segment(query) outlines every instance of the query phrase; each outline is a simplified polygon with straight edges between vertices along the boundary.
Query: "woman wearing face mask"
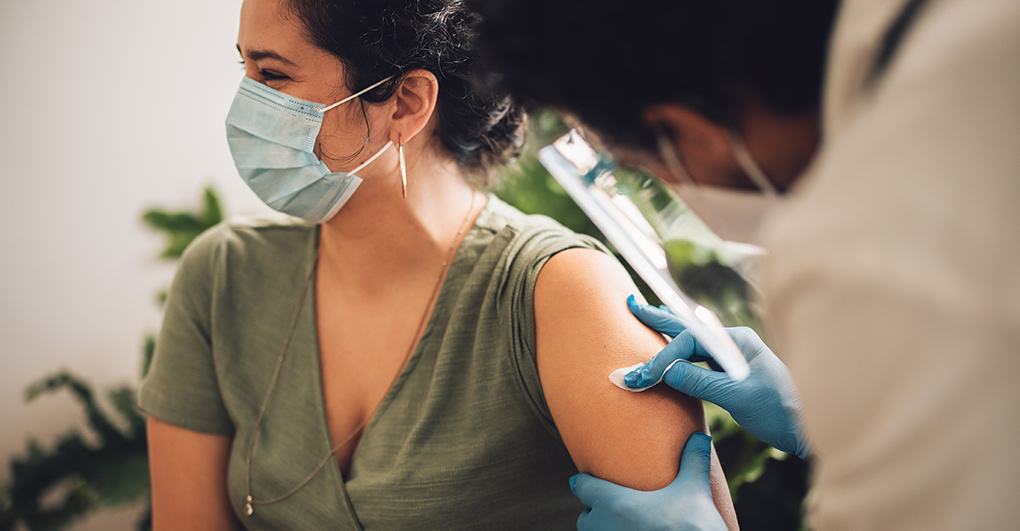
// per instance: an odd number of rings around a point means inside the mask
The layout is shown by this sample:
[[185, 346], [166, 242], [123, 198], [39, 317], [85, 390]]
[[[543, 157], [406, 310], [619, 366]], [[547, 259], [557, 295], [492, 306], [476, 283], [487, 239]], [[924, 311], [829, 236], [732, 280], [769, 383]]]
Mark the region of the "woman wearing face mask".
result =
[[[288, 216], [228, 220], [198, 237], [185, 253], [170, 291], [156, 353], [140, 390], [139, 406], [148, 414], [154, 529], [571, 528], [580, 509], [565, 482], [578, 468], [642, 490], [663, 487], [673, 479], [684, 440], [705, 426], [699, 403], [674, 393], [623, 394], [605, 379], [611, 369], [636, 362], [665, 342], [630, 316], [621, 300], [636, 289], [625, 272], [596, 240], [574, 234], [547, 218], [526, 215], [474, 187], [482, 176], [518, 151], [524, 115], [503, 95], [475, 92], [469, 83], [475, 18], [456, 1], [245, 0], [237, 43], [246, 71], [226, 121], [228, 143], [241, 176], [265, 203]], [[716, 460], [712, 466], [718, 509], [733, 523], [731, 503]], [[657, 420], [633, 425], [631, 416], [652, 408]]]

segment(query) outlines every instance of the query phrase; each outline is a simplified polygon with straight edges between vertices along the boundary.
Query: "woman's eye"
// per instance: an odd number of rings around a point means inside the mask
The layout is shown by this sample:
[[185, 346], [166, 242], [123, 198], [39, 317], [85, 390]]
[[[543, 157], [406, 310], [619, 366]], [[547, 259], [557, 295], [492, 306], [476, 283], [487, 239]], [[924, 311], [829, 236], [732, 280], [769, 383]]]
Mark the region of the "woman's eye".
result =
[[[289, 79], [287, 75], [275, 71], [264, 69], [259, 70], [259, 74], [263, 80], [268, 81]], [[246, 63], [243, 59], [237, 62], [241, 67], [242, 71], [246, 69]]]
[[287, 79], [287, 76], [274, 71], [268, 70], [260, 70], [260, 74], [264, 79], [268, 81], [273, 80], [278, 80]]

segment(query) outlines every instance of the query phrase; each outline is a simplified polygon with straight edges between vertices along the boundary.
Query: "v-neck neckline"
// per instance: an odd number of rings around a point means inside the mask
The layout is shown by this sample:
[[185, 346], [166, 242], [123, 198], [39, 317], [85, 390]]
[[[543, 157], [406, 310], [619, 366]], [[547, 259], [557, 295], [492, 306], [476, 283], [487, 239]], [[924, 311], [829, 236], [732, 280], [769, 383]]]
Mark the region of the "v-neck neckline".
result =
[[472, 236], [489, 217], [499, 200], [492, 193], [483, 193], [486, 202], [476, 215], [470, 227], [464, 234], [442, 279], [442, 283], [429, 311], [428, 321], [396, 379], [372, 412], [371, 417], [365, 425], [351, 454], [346, 474], [340, 469], [336, 454], [332, 450], [335, 443], [331, 438], [326, 410], [322, 363], [322, 353], [318, 321], [319, 314], [317, 304], [318, 249], [321, 232], [321, 224], [315, 224], [307, 258], [311, 260], [311, 271], [309, 285], [310, 316], [312, 330], [313, 380], [317, 423], [325, 448], [331, 452], [325, 466], [331, 468], [330, 473], [352, 520], [358, 529], [362, 528], [355, 512], [347, 487], [348, 480], [345, 476], [349, 476], [362, 442], [384, 414], [413, 370], [425, 344], [434, 331], [438, 314], [436, 310], [449, 295], [450, 275], [463, 260], [465, 251]]

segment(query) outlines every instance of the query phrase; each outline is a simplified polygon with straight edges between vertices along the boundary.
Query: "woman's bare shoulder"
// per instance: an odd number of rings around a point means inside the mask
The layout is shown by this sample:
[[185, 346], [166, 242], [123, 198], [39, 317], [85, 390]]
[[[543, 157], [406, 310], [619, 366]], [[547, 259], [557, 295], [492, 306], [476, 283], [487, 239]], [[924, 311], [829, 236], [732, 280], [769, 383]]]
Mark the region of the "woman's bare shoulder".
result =
[[628, 310], [625, 299], [632, 293], [640, 297], [628, 273], [613, 256], [592, 249], [569, 249], [553, 256], [540, 273], [535, 291], [537, 361], [544, 394], [562, 438], [579, 469], [618, 483], [645, 490], [663, 487], [675, 477], [684, 443], [692, 432], [705, 429], [700, 403], [676, 393], [660, 389], [635, 394], [612, 386], [607, 375], [614, 369], [647, 360], [666, 343], [662, 336], [644, 326]]

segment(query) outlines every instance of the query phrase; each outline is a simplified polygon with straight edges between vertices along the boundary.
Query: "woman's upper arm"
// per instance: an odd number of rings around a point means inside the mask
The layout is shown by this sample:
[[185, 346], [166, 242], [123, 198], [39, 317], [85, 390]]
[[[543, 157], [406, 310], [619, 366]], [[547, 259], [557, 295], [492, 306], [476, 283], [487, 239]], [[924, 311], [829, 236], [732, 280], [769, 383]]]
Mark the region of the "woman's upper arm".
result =
[[147, 419], [147, 429], [152, 496], [152, 518], [154, 531], [175, 530], [220, 530], [241, 528], [230, 507], [226, 481], [228, 460], [232, 437], [196, 432], [161, 421], [150, 415]]
[[[625, 299], [630, 294], [640, 295], [626, 271], [613, 257], [602, 252], [588, 249], [570, 249], [554, 255], [541, 270], [535, 288], [536, 357], [543, 393], [561, 437], [579, 470], [622, 485], [641, 490], [654, 490], [669, 484], [678, 472], [681, 453], [688, 438], [694, 431], [706, 431], [701, 403], [662, 386], [642, 393], [631, 393], [614, 387], [607, 377], [612, 370], [646, 360], [666, 343], [663, 337], [640, 323], [628, 310]], [[730, 497], [717, 459], [713, 456], [713, 493], [717, 506], [733, 527], [735, 523]]]
[[221, 223], [196, 237], [184, 251], [168, 291], [162, 322], [150, 364], [140, 383], [136, 403], [139, 410], [146, 415], [153, 415], [167, 422], [201, 432], [228, 435], [233, 434], [234, 426], [221, 391], [214, 357], [213, 317], [215, 312], [213, 302], [216, 297], [215, 277], [224, 274], [220, 257], [229, 229], [227, 223]]

